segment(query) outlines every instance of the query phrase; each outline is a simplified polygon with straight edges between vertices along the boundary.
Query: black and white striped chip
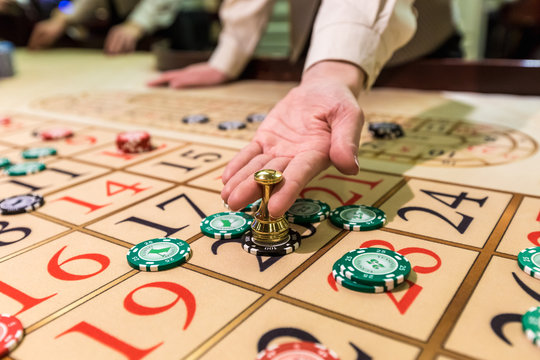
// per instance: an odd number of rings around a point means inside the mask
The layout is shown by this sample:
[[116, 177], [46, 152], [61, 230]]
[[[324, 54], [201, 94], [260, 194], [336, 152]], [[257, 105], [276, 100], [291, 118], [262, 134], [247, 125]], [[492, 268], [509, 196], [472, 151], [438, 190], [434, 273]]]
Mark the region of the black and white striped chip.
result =
[[246, 124], [244, 122], [236, 121], [225, 121], [218, 124], [218, 129], [223, 130], [227, 130], [225, 131], [232, 130], [238, 130], [246, 128]]
[[250, 123], [259, 123], [264, 121], [266, 116], [266, 114], [262, 113], [255, 113], [251, 114], [246, 117], [246, 121]]
[[188, 124], [201, 124], [206, 123], [209, 121], [209, 117], [207, 115], [201, 114], [191, 114], [193, 115], [188, 115], [184, 117], [183, 116], [182, 122]]
[[19, 195], [6, 198], [0, 201], [0, 211], [2, 215], [10, 215], [23, 213], [30, 212], [39, 208], [44, 204], [44, 200], [42, 196], [35, 194], [28, 194], [24, 195]]

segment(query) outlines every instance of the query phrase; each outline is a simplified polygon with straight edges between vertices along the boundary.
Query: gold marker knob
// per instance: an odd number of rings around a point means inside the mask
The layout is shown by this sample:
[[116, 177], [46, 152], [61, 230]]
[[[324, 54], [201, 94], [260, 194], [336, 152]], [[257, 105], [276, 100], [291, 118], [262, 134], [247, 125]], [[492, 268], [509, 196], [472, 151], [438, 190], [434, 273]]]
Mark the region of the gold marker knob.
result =
[[255, 173], [254, 178], [256, 182], [262, 186], [262, 197], [260, 206], [255, 215], [255, 219], [251, 225], [253, 236], [253, 241], [264, 245], [280, 243], [287, 240], [289, 231], [289, 225], [284, 216], [277, 218], [271, 217], [268, 210], [268, 203], [273, 189], [275, 185], [282, 181], [283, 177], [282, 173], [276, 170], [270, 169], [264, 169]]

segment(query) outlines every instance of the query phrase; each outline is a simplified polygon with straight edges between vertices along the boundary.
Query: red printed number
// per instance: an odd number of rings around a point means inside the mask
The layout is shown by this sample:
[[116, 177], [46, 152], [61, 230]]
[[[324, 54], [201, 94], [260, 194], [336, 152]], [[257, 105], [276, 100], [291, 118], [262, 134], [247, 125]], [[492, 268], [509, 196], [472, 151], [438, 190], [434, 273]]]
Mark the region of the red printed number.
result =
[[[350, 192], [352, 196], [348, 199], [342, 199], [337, 193], [330, 189], [323, 187], [305, 187], [300, 194], [301, 197], [304, 198], [306, 193], [313, 191], [319, 191], [327, 193], [339, 201], [342, 206], [354, 204], [364, 196], [351, 190]], [[378, 185], [383, 181], [382, 179], [377, 181], [372, 182], [364, 180], [345, 177], [335, 175], [327, 174], [319, 178], [319, 180], [328, 179], [337, 179], [335, 180], [350, 182], [369, 186], [370, 190], [374, 189]]]
[[[533, 231], [528, 234], [527, 237], [530, 242], [536, 246], [540, 246], [540, 231]], [[539, 212], [536, 219], [537, 222], [540, 222], [540, 210]]]

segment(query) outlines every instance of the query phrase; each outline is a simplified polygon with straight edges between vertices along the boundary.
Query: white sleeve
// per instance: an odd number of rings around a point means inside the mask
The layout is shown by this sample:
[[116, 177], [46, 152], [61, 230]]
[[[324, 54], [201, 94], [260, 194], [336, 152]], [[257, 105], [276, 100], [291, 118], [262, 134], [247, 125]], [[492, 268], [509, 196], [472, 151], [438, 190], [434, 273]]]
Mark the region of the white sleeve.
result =
[[170, 26], [173, 22], [182, 4], [182, 0], [141, 0], [128, 17], [128, 21], [132, 22], [142, 27], [146, 33], [152, 33], [158, 29]]
[[325, 60], [335, 60], [353, 63], [363, 69], [367, 76], [365, 87], [370, 88], [384, 65], [389, 59], [395, 50], [404, 45], [412, 38], [416, 29], [416, 16], [412, 6], [413, 0], [323, 0], [317, 15], [313, 31], [312, 38], [305, 65], [305, 70], [318, 62]]
[[234, 78], [238, 77], [250, 59], [265, 29], [273, 8], [274, 0], [225, 0], [220, 9], [220, 17], [222, 24], [222, 30], [219, 37], [218, 44], [209, 61], [209, 65], [227, 74], [230, 78]]

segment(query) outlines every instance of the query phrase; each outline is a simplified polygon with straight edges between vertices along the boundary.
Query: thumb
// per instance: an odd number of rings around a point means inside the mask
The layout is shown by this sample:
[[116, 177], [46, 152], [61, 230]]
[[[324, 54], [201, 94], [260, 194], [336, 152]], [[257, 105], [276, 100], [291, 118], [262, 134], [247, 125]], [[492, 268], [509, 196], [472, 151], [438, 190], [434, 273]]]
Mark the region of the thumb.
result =
[[364, 117], [362, 112], [356, 104], [352, 104], [342, 106], [333, 114], [333, 118], [330, 123], [331, 129], [331, 136], [330, 159], [337, 169], [341, 172], [347, 175], [353, 175], [359, 172], [359, 168], [357, 158], [358, 146], [361, 132], [364, 121]]

